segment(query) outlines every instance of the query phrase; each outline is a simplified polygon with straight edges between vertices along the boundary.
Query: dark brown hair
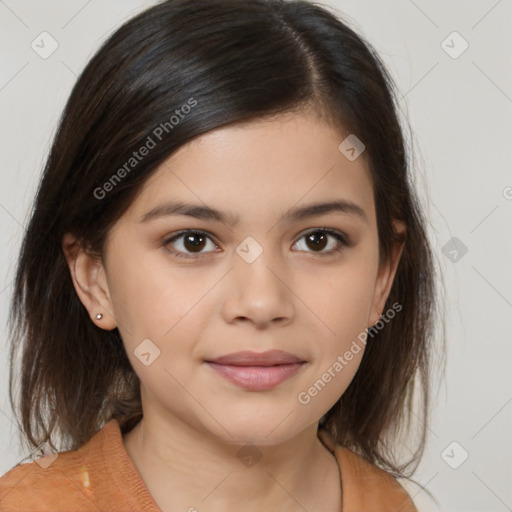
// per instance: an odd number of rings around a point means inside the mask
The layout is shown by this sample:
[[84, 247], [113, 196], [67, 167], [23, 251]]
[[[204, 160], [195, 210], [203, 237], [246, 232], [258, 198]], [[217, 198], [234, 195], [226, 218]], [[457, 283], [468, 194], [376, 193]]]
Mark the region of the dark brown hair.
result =
[[[435, 270], [423, 215], [412, 185], [407, 148], [400, 123], [394, 83], [374, 49], [327, 7], [303, 0], [166, 0], [141, 13], [116, 30], [95, 54], [77, 80], [64, 111], [46, 164], [21, 248], [9, 318], [11, 349], [10, 401], [30, 447], [46, 441], [55, 449], [55, 436], [60, 437], [61, 449], [77, 449], [109, 420], [116, 417], [125, 433], [141, 418], [139, 381], [127, 358], [118, 329], [106, 332], [95, 325], [75, 292], [61, 243], [64, 233], [71, 232], [93, 254], [101, 257], [106, 234], [131, 204], [145, 182], [163, 161], [188, 141], [215, 128], [291, 112], [312, 111], [334, 126], [356, 135], [365, 145], [373, 184], [378, 226], [380, 257], [387, 259], [392, 242], [402, 239], [393, 230], [392, 219], [402, 220], [406, 226], [405, 246], [385, 309], [398, 302], [403, 309], [369, 340], [359, 369], [345, 393], [321, 421], [339, 442], [397, 476], [406, 476], [405, 470], [418, 463], [425, 447], [436, 301]], [[399, 430], [410, 423], [414, 385], [421, 391], [420, 441], [410, 460], [400, 464], [393, 459]], [[162, 137], [133, 170], [112, 183], [112, 177], [149, 138], [156, 139], [155, 128]], [[21, 368], [14, 369], [20, 354]], [[14, 395], [19, 382], [19, 399]]]

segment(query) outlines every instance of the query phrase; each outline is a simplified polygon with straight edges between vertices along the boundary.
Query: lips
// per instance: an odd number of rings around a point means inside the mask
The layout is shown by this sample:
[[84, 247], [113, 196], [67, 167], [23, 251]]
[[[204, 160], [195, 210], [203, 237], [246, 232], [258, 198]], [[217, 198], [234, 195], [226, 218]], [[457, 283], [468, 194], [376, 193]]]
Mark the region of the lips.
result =
[[289, 364], [305, 362], [302, 359], [290, 353], [278, 350], [272, 350], [261, 353], [247, 351], [243, 351], [230, 354], [214, 359], [206, 361], [224, 365], [249, 366], [268, 366]]
[[261, 353], [246, 351], [229, 354], [215, 359], [205, 361], [206, 364], [218, 374], [237, 386], [253, 391], [261, 391], [270, 389], [290, 378], [298, 372], [306, 362], [300, 358], [290, 353], [277, 350], [273, 350]]

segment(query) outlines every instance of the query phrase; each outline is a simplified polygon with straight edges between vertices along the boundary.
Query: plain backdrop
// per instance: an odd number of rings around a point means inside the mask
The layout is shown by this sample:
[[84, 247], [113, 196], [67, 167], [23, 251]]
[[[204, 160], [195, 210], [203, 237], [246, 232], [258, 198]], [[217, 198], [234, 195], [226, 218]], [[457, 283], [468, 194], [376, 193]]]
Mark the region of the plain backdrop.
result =
[[[512, 71], [512, 0], [435, 1], [429, 0], [376, 1], [332, 0], [323, 2], [342, 12], [353, 27], [377, 49], [399, 86], [402, 113], [408, 116], [414, 137], [417, 186], [429, 218], [429, 230], [446, 290], [445, 309], [448, 346], [446, 376], [435, 399], [426, 454], [414, 477], [439, 500], [437, 505], [418, 487], [407, 487], [420, 510], [503, 512], [512, 509], [512, 337]], [[19, 246], [45, 158], [62, 109], [79, 72], [103, 40], [126, 19], [155, 2], [147, 0], [0, 0], [0, 222], [2, 238], [0, 249], [0, 475], [7, 471], [28, 454], [19, 450], [16, 424], [8, 403], [7, 314]], [[57, 43], [57, 49], [45, 59], [31, 45], [45, 36], [47, 52]]]

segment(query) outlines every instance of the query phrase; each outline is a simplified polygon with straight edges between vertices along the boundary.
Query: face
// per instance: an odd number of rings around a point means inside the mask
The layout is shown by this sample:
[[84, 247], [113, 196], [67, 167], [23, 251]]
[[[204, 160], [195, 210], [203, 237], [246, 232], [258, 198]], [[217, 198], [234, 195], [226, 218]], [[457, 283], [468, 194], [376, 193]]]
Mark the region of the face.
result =
[[341, 133], [307, 114], [292, 114], [269, 121], [260, 121], [213, 130], [180, 148], [148, 180], [134, 202], [109, 233], [101, 265], [82, 254], [76, 265], [75, 285], [92, 318], [101, 311], [105, 319], [93, 321], [106, 330], [118, 327], [133, 368], [141, 380], [144, 416], [151, 414], [176, 424], [185, 425], [229, 443], [273, 444], [290, 438], [319, 421], [345, 391], [357, 371], [364, 352], [364, 331], [380, 318], [395, 272], [400, 252], [398, 248], [390, 261], [379, 264], [377, 226], [372, 185], [364, 153], [352, 162], [337, 148], [350, 133]]

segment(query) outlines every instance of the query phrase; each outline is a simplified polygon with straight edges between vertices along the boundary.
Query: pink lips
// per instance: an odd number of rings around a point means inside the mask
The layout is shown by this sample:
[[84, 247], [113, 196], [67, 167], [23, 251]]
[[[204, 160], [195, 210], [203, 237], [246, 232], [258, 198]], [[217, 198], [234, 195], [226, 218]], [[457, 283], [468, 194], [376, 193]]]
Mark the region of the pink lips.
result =
[[229, 354], [218, 358], [205, 361], [209, 366], [228, 380], [246, 389], [256, 391], [269, 389], [288, 379], [292, 376], [301, 368], [305, 361], [289, 353], [277, 350], [271, 350], [266, 352], [261, 353], [246, 351]]

